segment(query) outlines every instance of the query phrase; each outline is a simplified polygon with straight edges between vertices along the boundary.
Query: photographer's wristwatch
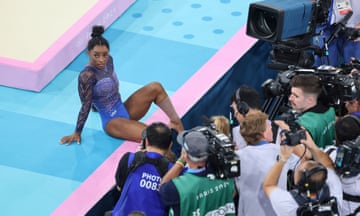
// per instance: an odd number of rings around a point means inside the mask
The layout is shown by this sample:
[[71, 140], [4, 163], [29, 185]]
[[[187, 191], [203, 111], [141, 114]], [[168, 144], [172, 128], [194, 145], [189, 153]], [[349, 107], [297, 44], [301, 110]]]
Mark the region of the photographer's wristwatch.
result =
[[279, 154], [278, 156], [277, 154], [276, 160], [277, 162], [286, 163], [286, 160], [282, 159]]

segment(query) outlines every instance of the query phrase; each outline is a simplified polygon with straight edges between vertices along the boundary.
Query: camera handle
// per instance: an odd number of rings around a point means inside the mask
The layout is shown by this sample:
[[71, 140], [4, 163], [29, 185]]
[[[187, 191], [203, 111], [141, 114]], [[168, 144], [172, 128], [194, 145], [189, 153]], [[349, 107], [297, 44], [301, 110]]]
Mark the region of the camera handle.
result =
[[340, 31], [344, 31], [346, 27], [346, 25], [348, 21], [351, 17], [353, 15], [353, 11], [349, 11], [344, 17], [341, 21], [335, 24], [335, 29], [328, 39], [327, 41], [324, 36], [323, 41], [324, 45], [323, 48], [321, 50], [321, 56], [326, 56], [327, 58], [327, 64], [331, 64], [330, 60], [329, 53], [328, 45], [336, 38], [337, 38]]
[[327, 44], [329, 44], [336, 38], [334, 37], [338, 37], [338, 35], [341, 30], [345, 30], [346, 26], [346, 25], [348, 21], [351, 17], [353, 15], [353, 11], [349, 11], [344, 17], [341, 21], [335, 24], [336, 25], [336, 29], [335, 30], [331, 35], [327, 41]]

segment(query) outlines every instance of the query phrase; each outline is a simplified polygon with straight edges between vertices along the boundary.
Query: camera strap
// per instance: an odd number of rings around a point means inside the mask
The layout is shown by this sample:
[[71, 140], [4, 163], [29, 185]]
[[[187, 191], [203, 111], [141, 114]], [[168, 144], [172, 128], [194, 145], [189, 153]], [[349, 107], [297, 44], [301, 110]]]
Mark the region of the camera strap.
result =
[[127, 171], [127, 175], [128, 175], [132, 172], [134, 172], [137, 168], [138, 167], [146, 163], [149, 163], [155, 166], [161, 177], [163, 177], [166, 173], [168, 170], [169, 160], [164, 157], [153, 159], [155, 158], [151, 158], [147, 157], [145, 152], [139, 151], [129, 156], [129, 161], [132, 160], [130, 165]]
[[347, 216], [356, 216], [359, 211], [360, 213], [360, 206], [358, 207], [357, 207], [353, 213], [346, 215]]
[[359, 202], [360, 204], [360, 196], [356, 196], [348, 194], [344, 192], [343, 193], [343, 199], [347, 201], [355, 202]]
[[335, 150], [336, 152], [336, 148], [335, 147], [331, 147], [327, 149], [325, 153], [330, 156]]

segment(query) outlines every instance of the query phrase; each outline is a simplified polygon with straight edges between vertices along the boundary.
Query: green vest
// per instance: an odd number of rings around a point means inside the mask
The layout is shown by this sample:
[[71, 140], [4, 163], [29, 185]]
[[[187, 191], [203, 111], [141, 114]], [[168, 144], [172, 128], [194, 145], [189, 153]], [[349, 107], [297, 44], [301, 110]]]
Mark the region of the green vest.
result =
[[212, 179], [205, 177], [201, 177], [190, 173], [186, 173], [178, 178], [173, 179], [173, 182], [176, 187], [180, 197], [180, 215], [185, 216], [200, 216], [207, 215], [205, 216], [220, 215], [235, 215], [235, 207], [233, 201], [233, 195], [235, 188], [233, 179]]
[[335, 138], [335, 130], [334, 126], [335, 122], [335, 113], [334, 108], [330, 107], [326, 112], [322, 113], [306, 112], [302, 115], [299, 118], [298, 123], [309, 131], [314, 141], [319, 147], [324, 149], [326, 145], [332, 145]]

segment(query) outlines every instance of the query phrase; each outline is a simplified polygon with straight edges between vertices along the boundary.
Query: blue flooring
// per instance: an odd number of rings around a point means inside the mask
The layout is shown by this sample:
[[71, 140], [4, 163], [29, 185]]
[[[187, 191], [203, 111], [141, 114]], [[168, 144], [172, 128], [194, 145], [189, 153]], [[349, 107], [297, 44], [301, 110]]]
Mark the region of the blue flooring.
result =
[[[81, 145], [64, 146], [59, 144], [60, 137], [73, 133], [80, 104], [77, 92], [77, 77], [83, 66], [89, 62], [85, 50], [47, 86], [39, 93], [0, 86], [0, 180], [0, 215], [48, 215], [76, 189], [123, 141], [109, 137], [103, 132], [98, 114], [91, 112], [84, 128]], [[114, 58], [116, 71], [120, 80], [120, 91], [124, 99], [141, 86], [151, 81], [161, 81], [170, 96], [182, 85], [234, 35], [246, 23], [249, 0], [183, 0], [179, 1], [157, 0], [138, 0], [118, 19], [106, 30], [105, 35], [109, 40], [111, 48], [111, 54]], [[152, 106], [150, 112], [144, 117], [144, 121], [156, 110], [157, 106]]]
[[[120, 143], [119, 141], [106, 135], [102, 131], [91, 129], [87, 129], [82, 136], [84, 143], [80, 146], [75, 145], [64, 146], [59, 144], [58, 138], [62, 136], [64, 132], [73, 130], [73, 125], [64, 124], [54, 121], [3, 111], [1, 114], [1, 119], [8, 123], [6, 128], [3, 128], [4, 140], [11, 141], [7, 143], [7, 147], [2, 149], [0, 153], [0, 164], [20, 169], [27, 170], [57, 177], [69, 179], [81, 182], [94, 171], [94, 169], [102, 163], [104, 158], [107, 158]], [[29, 123], [25, 129], [21, 131], [21, 136], [12, 137], [14, 128], [18, 128], [19, 122]], [[89, 163], [93, 166], [88, 166]]]
[[[217, 49], [210, 48], [186, 44], [180, 42], [142, 35], [111, 28], [103, 35], [111, 40], [111, 54], [114, 58], [115, 69], [121, 82], [129, 82], [144, 85], [151, 81], [160, 81], [168, 91], [175, 91], [193, 75], [210, 57], [214, 55]], [[73, 63], [69, 65], [68, 69], [81, 72], [88, 59], [87, 55], [84, 51]], [[79, 60], [85, 63], [79, 65]], [[140, 76], [134, 76], [134, 74], [140, 74]]]
[[50, 215], [51, 212], [58, 207], [61, 202], [68, 197], [70, 193], [74, 191], [80, 184], [81, 182], [53, 176], [16, 168], [0, 165], [1, 179], [0, 189], [1, 193], [0, 215], [27, 215], [31, 216], [46, 215]]

